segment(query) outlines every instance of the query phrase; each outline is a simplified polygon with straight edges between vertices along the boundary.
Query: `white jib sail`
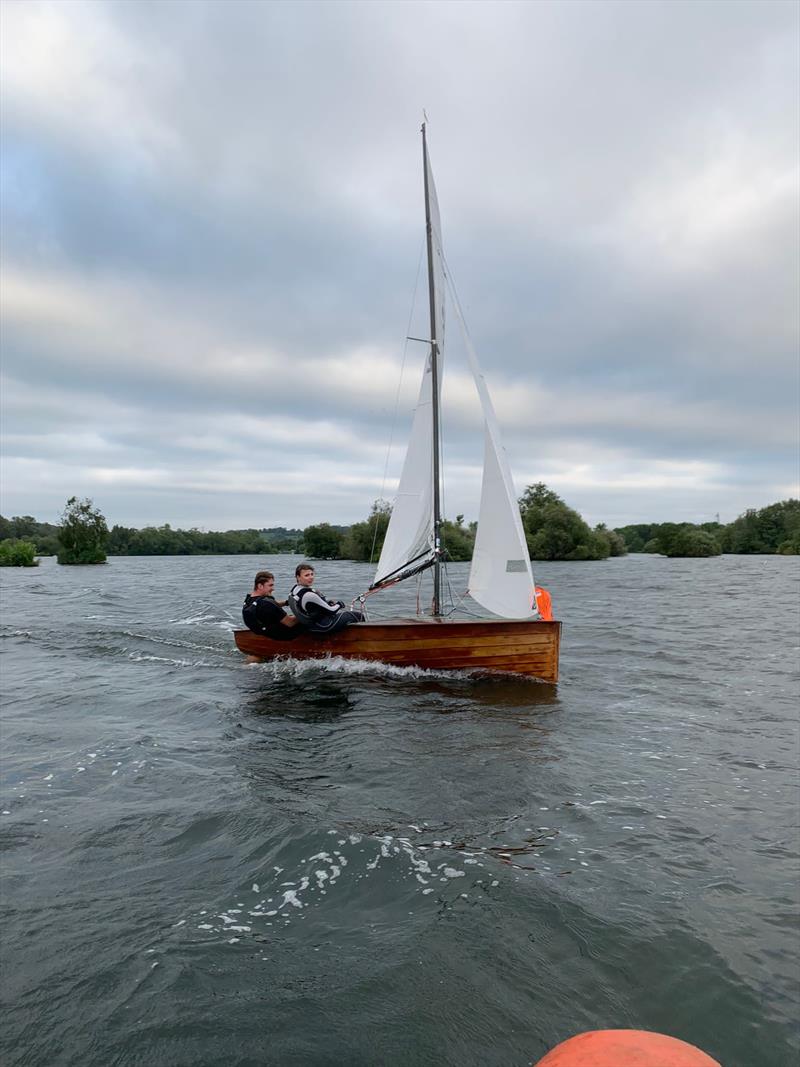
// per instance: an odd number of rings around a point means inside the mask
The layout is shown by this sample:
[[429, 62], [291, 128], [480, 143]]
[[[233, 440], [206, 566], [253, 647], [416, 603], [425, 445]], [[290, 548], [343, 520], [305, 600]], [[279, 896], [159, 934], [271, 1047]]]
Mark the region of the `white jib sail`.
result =
[[508, 460], [501, 439], [492, 401], [466, 328], [457, 299], [453, 292], [453, 302], [463, 335], [469, 363], [481, 402], [485, 423], [484, 465], [479, 515], [468, 589], [469, 594], [486, 609], [504, 618], [513, 619], [533, 618], [539, 615], [535, 603], [533, 575], [518, 503]]
[[384, 543], [374, 580], [375, 584], [403, 570], [406, 564], [416, 559], [415, 567], [434, 556], [433, 507], [432, 369], [430, 354], [427, 359], [413, 420], [410, 438], [398, 489]]

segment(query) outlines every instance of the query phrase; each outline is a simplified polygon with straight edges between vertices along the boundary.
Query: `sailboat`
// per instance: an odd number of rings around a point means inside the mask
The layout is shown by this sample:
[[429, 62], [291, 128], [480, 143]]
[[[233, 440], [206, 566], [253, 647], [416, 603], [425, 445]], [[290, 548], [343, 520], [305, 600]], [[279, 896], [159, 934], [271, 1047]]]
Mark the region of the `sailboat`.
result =
[[259, 660], [340, 657], [437, 670], [508, 672], [529, 676], [554, 684], [558, 679], [561, 622], [541, 619], [537, 607], [533, 575], [513, 481], [492, 402], [452, 286], [453, 303], [482, 407], [484, 426], [484, 465], [479, 514], [467, 593], [495, 618], [456, 618], [443, 610], [442, 589], [443, 553], [441, 535], [440, 404], [446, 292], [449, 278], [443, 251], [438, 203], [423, 123], [422, 138], [430, 326], [430, 338], [422, 339], [429, 348], [398, 490], [373, 583], [358, 601], [430, 569], [434, 575], [431, 614], [358, 623], [328, 638], [303, 634], [288, 644], [245, 630], [234, 631], [238, 649]]

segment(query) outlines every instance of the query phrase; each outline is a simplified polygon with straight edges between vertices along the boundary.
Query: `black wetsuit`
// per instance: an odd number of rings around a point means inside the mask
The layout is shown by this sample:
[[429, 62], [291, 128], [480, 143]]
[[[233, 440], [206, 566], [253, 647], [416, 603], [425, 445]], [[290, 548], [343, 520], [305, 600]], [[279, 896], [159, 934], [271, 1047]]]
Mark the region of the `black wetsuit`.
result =
[[242, 611], [242, 615], [245, 625], [253, 632], [279, 641], [292, 640], [302, 632], [303, 627], [299, 626], [289, 627], [282, 625], [282, 620], [287, 617], [283, 610], [272, 597], [264, 595], [255, 597], [248, 593], [245, 599]]

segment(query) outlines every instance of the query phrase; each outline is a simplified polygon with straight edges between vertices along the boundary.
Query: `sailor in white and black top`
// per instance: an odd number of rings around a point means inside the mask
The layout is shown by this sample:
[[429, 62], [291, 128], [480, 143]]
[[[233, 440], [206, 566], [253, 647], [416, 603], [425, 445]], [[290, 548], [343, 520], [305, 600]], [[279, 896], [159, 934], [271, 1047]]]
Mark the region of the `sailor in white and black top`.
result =
[[299, 565], [295, 571], [297, 580], [289, 595], [289, 606], [301, 623], [305, 624], [311, 633], [322, 634], [331, 634], [339, 631], [352, 623], [364, 621], [363, 613], [347, 609], [342, 601], [331, 601], [318, 591], [312, 588], [314, 577], [314, 569], [310, 564], [304, 563]]

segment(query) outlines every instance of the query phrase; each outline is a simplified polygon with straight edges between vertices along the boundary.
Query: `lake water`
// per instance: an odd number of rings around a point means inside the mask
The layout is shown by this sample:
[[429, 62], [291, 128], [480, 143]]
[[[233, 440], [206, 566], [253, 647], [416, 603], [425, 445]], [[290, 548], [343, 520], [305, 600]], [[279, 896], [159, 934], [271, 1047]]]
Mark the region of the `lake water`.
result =
[[[36, 570], [1, 570], [4, 716], [0, 840], [3, 850], [3, 1064], [11, 1065], [278, 1065], [282, 1066], [528, 1065], [559, 1041], [586, 1028], [651, 1028], [695, 1043], [728, 1067], [789, 1067], [798, 1051], [798, 592], [800, 560], [789, 557], [723, 557], [704, 561], [635, 556], [603, 562], [539, 565], [536, 579], [550, 590], [564, 627], [559, 688], [513, 678], [468, 678], [344, 663], [247, 665], [230, 634], [255, 569], [267, 565], [286, 591], [296, 557], [113, 558], [103, 567], [60, 567], [49, 558]], [[352, 595], [370, 582], [366, 565], [319, 563], [318, 584], [331, 596]], [[413, 604], [411, 588], [386, 595], [381, 610]], [[450, 569], [456, 590], [465, 582], [465, 565]]]

